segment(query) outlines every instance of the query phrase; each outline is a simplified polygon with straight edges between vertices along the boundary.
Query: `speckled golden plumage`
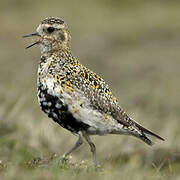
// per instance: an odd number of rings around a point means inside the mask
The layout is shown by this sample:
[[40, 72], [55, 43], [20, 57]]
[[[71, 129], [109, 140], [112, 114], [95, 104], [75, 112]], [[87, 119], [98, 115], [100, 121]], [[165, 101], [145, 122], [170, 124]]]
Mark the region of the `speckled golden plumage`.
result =
[[97, 166], [96, 157], [96, 151], [95, 146], [88, 135], [121, 134], [132, 135], [142, 140], [147, 144], [152, 145], [151, 140], [147, 138], [146, 134], [151, 135], [163, 140], [164, 139], [146, 129], [130, 118], [119, 105], [115, 97], [103, 79], [95, 73], [84, 66], [72, 55], [69, 43], [70, 41], [70, 34], [66, 23], [62, 19], [50, 17], [42, 21], [35, 32], [24, 37], [33, 36], [39, 36], [38, 40], [33, 44], [27, 47], [30, 47], [39, 43], [42, 55], [39, 63], [38, 74], [38, 79], [37, 83], [38, 87], [38, 100], [42, 110], [52, 119], [63, 127], [80, 136], [76, 143], [65, 155], [69, 154], [83, 143], [83, 137], [90, 145], [95, 166]]

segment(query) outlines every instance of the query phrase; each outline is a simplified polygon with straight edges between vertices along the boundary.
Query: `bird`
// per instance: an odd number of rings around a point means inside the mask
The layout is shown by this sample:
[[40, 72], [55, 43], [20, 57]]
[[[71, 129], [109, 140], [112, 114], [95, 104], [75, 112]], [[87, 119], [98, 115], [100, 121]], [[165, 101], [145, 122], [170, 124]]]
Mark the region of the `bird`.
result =
[[48, 116], [50, 118], [64, 128], [68, 130], [75, 135], [79, 137], [73, 147], [63, 155], [66, 157], [86, 141], [89, 145], [91, 150], [95, 167], [98, 166], [96, 155], [96, 148], [90, 137], [93, 135], [101, 135], [114, 134], [135, 136], [136, 137], [149, 145], [153, 145], [152, 140], [147, 135], [153, 136], [163, 141], [163, 138], [142, 126], [130, 117], [122, 108], [119, 104], [118, 101], [110, 89], [108, 84], [97, 74], [80, 63], [79, 59], [74, 56], [71, 50], [71, 44], [70, 46], [71, 37], [68, 25], [62, 18], [54, 17], [48, 17], [41, 21], [35, 32], [30, 34], [25, 35], [22, 37], [31, 37], [35, 35], [36, 39], [34, 43], [26, 47], [27, 49], [35, 45], [39, 45], [41, 53], [41, 57], [38, 65], [37, 82], [37, 95], [39, 104], [43, 112], [45, 112]]

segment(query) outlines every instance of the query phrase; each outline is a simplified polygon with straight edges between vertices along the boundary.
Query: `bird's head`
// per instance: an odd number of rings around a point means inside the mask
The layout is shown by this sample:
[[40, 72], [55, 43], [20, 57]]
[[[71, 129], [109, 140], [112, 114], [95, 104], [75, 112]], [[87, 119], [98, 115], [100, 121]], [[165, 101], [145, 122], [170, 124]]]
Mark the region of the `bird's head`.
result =
[[59, 18], [49, 17], [40, 22], [42, 23], [37, 27], [36, 32], [24, 36], [22, 37], [26, 37], [37, 36], [37, 40], [34, 43], [27, 47], [28, 49], [36, 44], [38, 44], [40, 45], [41, 53], [57, 51], [65, 49], [69, 47], [70, 35], [67, 24], [61, 19]]

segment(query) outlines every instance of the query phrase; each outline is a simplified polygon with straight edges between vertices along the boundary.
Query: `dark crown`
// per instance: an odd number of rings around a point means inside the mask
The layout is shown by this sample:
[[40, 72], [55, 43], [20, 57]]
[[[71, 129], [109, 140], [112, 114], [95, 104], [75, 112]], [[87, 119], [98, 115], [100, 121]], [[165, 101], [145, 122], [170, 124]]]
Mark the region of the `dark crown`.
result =
[[64, 24], [64, 20], [63, 20], [59, 18], [51, 17], [49, 17], [45, 19], [40, 23], [45, 24], [51, 24], [49, 25], [56, 24]]

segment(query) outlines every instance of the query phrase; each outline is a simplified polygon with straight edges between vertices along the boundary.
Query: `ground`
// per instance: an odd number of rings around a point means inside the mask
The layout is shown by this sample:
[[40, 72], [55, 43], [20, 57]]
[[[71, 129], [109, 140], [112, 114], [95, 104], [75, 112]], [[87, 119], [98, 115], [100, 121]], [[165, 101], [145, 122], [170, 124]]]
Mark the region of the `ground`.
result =
[[[179, 96], [180, 88], [179, 80], [180, 74], [179, 48], [180, 36], [179, 10], [180, 6], [180, 1], [156, 0], [149, 1], [141, 0], [137, 1], [101, 0], [97, 1], [93, 0], [63, 1], [56, 0], [52, 2], [46, 0], [33, 2], [20, 0], [11, 1], [7, 0], [0, 3], [1, 26], [0, 31], [1, 36], [0, 47], [0, 122], [0, 178], [4, 180], [13, 179], [76, 179], [122, 179], [127, 180], [132, 179], [136, 180], [147, 179], [180, 179], [180, 129], [178, 125], [180, 114], [180, 100]], [[77, 138], [46, 117], [39, 107], [36, 96], [36, 77], [37, 65], [40, 58], [40, 52], [37, 46], [25, 51], [25, 46], [29, 45], [29, 40], [22, 39], [22, 35], [34, 32], [41, 19], [48, 16], [54, 16], [63, 17], [69, 25], [72, 37], [72, 50], [82, 63], [100, 75], [107, 81], [122, 107], [126, 110], [129, 115], [144, 126], [165, 138], [166, 142], [155, 141], [154, 146], [150, 147], [133, 137], [113, 135], [103, 136], [96, 136], [92, 138], [97, 148], [97, 157], [101, 167], [98, 171], [94, 171], [91, 153], [87, 144], [85, 144], [72, 154], [71, 158], [61, 161], [59, 165], [56, 159], [72, 146]]]

